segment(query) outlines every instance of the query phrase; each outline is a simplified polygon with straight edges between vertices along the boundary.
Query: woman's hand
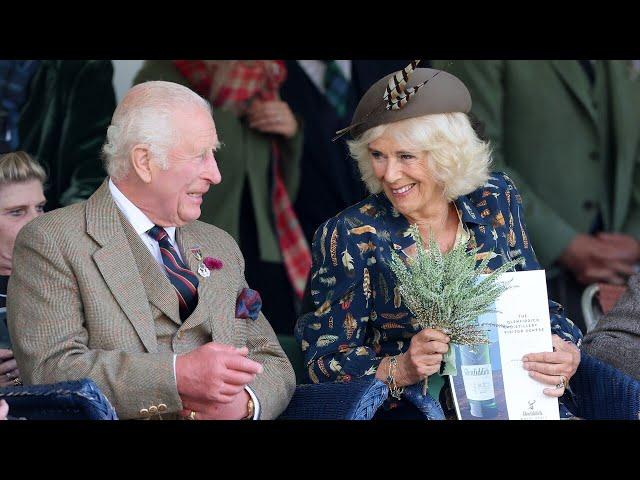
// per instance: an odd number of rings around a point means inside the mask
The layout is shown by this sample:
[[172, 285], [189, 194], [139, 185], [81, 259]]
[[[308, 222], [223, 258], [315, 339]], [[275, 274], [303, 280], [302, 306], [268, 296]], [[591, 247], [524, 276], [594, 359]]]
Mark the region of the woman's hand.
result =
[[13, 351], [6, 349], [0, 349], [0, 387], [13, 386], [17, 384], [13, 381], [20, 376], [16, 361], [13, 357]]
[[542, 391], [548, 396], [559, 397], [563, 395], [565, 391], [565, 387], [555, 387], [562, 384], [563, 376], [565, 385], [567, 385], [570, 379], [575, 373], [578, 367], [580, 360], [580, 353], [577, 347], [573, 343], [563, 340], [558, 336], [554, 334], [552, 337], [553, 352], [534, 353], [528, 354], [523, 357], [523, 367], [528, 370], [531, 377], [545, 384], [552, 385], [552, 388], [546, 388]]
[[254, 100], [247, 112], [249, 126], [264, 133], [282, 134], [285, 138], [290, 138], [294, 136], [298, 129], [298, 124], [292, 112], [287, 103], [279, 100], [267, 101]]
[[440, 331], [433, 329], [424, 329], [413, 336], [408, 350], [403, 354], [398, 357], [398, 368], [395, 377], [398, 387], [412, 385], [439, 371], [443, 356], [448, 351], [450, 338]]

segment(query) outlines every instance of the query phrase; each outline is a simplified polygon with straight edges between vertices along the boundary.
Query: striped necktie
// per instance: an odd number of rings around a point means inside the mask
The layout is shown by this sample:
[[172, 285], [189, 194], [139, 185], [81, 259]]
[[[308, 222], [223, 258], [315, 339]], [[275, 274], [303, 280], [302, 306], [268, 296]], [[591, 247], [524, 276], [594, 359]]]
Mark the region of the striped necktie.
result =
[[188, 268], [184, 263], [171, 243], [168, 235], [164, 228], [155, 226], [147, 231], [150, 237], [158, 242], [163, 262], [166, 270], [167, 276], [177, 293], [179, 304], [180, 317], [183, 321], [186, 320], [196, 307], [198, 302], [198, 294], [197, 290], [199, 282], [197, 276], [192, 272]]
[[347, 111], [347, 104], [350, 86], [349, 82], [335, 60], [325, 60], [326, 64], [326, 70], [323, 80], [323, 84], [325, 88], [325, 95], [330, 104], [334, 107], [339, 117], [344, 117]]

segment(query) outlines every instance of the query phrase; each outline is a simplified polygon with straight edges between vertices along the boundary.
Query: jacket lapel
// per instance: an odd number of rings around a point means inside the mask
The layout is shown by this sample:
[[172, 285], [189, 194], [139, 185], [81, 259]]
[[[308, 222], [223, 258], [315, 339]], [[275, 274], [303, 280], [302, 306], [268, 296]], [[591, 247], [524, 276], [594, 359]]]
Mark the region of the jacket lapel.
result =
[[163, 269], [153, 257], [134, 229], [122, 214], [119, 215], [132, 252], [135, 259], [142, 283], [146, 292], [149, 302], [153, 304], [159, 309], [171, 320], [178, 325], [183, 325], [180, 317], [178, 300], [176, 292]]
[[[572, 60], [552, 60], [551, 63], [569, 91], [571, 91], [578, 101], [586, 109], [595, 127], [597, 127], [597, 113], [594, 107], [591, 92], [591, 86], [587, 77], [586, 73], [584, 73], [578, 61]], [[544, 94], [544, 92], [539, 92], [539, 94]]]
[[157, 346], [156, 333], [151, 311], [136, 263], [120, 221], [118, 211], [109, 191], [107, 179], [87, 202], [86, 209], [86, 216], [87, 234], [93, 238], [102, 248], [96, 251], [93, 255], [94, 262], [101, 273], [107, 286], [125, 314], [134, 327], [145, 347], [150, 352], [157, 352]]
[[211, 238], [200, 238], [189, 225], [176, 229], [176, 240], [183, 258], [189, 269], [197, 275], [199, 280], [198, 291], [198, 306], [184, 322], [184, 328], [193, 328], [209, 320], [213, 340], [226, 337], [221, 330], [223, 321], [227, 311], [225, 304], [229, 297], [229, 287], [224, 280], [224, 268], [229, 268], [223, 265], [223, 270], [210, 270], [210, 277], [202, 277], [197, 273], [200, 262], [196, 257], [194, 250], [199, 249], [203, 258], [210, 256], [215, 257], [215, 251], [209, 250], [214, 243]]

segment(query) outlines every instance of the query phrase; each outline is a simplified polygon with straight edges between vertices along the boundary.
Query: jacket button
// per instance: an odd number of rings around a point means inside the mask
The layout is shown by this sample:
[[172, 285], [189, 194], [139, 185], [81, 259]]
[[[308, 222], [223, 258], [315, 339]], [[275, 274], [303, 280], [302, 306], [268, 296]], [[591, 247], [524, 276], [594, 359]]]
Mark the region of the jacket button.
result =
[[586, 210], [592, 210], [594, 207], [595, 209], [595, 203], [589, 200], [588, 200], [583, 203], [583, 208]]
[[158, 405], [158, 410], [161, 414], [162, 413], [168, 410], [167, 405], [162, 403]]
[[154, 405], [150, 407], [149, 408], [149, 413], [152, 415], [154, 415], [158, 413], [158, 407]]
[[177, 333], [177, 337], [180, 341], [182, 339], [184, 335], [184, 330], [183, 332], [182, 330]]
[[141, 412], [139, 412], [142, 417], [149, 417], [149, 410], [144, 408], [139, 411]]

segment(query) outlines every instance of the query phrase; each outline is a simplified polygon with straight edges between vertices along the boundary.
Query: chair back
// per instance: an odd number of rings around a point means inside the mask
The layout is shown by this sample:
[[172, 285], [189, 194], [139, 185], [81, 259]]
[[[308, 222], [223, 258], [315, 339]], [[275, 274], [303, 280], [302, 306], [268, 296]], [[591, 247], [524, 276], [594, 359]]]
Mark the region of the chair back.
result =
[[0, 388], [0, 399], [6, 400], [9, 405], [9, 416], [13, 419], [42, 420], [118, 420], [116, 412], [108, 400], [99, 390], [95, 383], [89, 379], [42, 385], [16, 386]]

